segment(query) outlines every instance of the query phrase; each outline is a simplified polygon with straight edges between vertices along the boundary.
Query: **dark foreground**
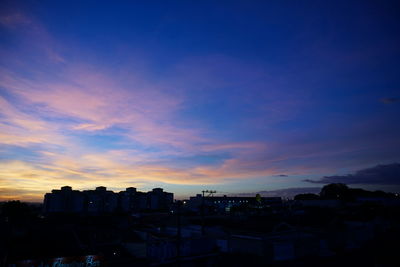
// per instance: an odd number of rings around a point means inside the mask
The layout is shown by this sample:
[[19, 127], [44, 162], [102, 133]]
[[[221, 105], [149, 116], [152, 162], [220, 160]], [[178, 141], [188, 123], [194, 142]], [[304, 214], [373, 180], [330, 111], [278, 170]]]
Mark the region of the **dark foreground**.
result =
[[3, 203], [1, 211], [1, 266], [61, 266], [65, 267], [84, 266], [400, 266], [398, 252], [400, 236], [400, 208], [397, 201], [386, 201], [370, 199], [370, 201], [347, 201], [301, 200], [284, 202], [280, 205], [259, 207], [249, 206], [238, 206], [224, 212], [219, 212], [209, 208], [202, 213], [198, 210], [189, 209], [183, 204], [168, 211], [146, 212], [131, 214], [118, 213], [94, 215], [60, 214], [42, 214], [41, 206], [15, 202]]

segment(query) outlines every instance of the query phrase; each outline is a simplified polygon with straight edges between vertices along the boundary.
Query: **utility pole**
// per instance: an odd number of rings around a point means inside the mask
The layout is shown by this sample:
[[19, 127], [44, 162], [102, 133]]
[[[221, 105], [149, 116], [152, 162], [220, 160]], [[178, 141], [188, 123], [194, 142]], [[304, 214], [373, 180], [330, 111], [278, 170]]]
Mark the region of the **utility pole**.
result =
[[205, 193], [208, 193], [208, 196], [214, 196], [212, 195], [218, 191], [212, 190], [203, 190], [202, 192], [202, 196], [201, 213], [202, 221], [201, 230], [203, 237], [205, 234]]
[[177, 266], [180, 266], [181, 256], [181, 211], [182, 201], [179, 200], [176, 202], [177, 206], [177, 240], [176, 244], [177, 248]]
[[201, 226], [201, 231], [203, 237], [205, 234], [204, 223], [205, 225], [204, 210], [204, 195], [205, 191], [203, 189], [202, 193], [202, 197], [201, 212], [201, 216], [202, 220], [201, 218], [202, 223]]

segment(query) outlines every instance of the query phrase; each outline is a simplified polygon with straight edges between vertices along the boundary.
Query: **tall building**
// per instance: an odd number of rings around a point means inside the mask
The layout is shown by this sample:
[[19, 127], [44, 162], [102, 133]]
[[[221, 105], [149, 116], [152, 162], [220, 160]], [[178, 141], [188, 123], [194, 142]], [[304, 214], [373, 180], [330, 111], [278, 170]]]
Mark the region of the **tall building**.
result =
[[149, 209], [154, 210], [156, 210], [169, 209], [173, 203], [173, 195], [172, 193], [164, 192], [162, 188], [154, 188], [153, 190], [147, 193], [148, 195], [148, 204]]
[[125, 189], [127, 190], [119, 192], [120, 207], [121, 211], [126, 212], [135, 212], [147, 209], [147, 194], [143, 192], [137, 191], [135, 187], [130, 187]]
[[133, 211], [135, 208], [135, 200], [137, 193], [137, 192], [136, 188], [132, 187], [126, 188], [126, 191], [119, 192], [119, 196], [120, 204], [121, 211], [126, 212]]
[[85, 211], [84, 206], [85, 198], [83, 193], [79, 191], [73, 189], [69, 186], [65, 186], [58, 190], [52, 190], [52, 193], [46, 193], [44, 200], [44, 208], [45, 212], [50, 213], [64, 212], [71, 213], [81, 213]]
[[116, 193], [109, 191], [106, 187], [100, 186], [93, 190], [78, 191], [73, 189], [69, 186], [65, 186], [58, 190], [54, 190], [50, 193], [45, 193], [44, 204], [44, 213], [85, 213], [94, 215], [114, 212], [118, 211], [127, 212], [136, 212], [146, 210], [166, 210], [170, 209], [173, 203], [173, 193], [164, 192], [162, 188], [156, 188], [147, 193], [138, 191], [134, 187], [130, 187], [123, 191]]
[[90, 190], [84, 191], [84, 193], [86, 197], [87, 205], [87, 212], [92, 214], [107, 213], [113, 212], [117, 210], [118, 204], [118, 197], [113, 191], [109, 191], [105, 188], [107, 187], [99, 186], [101, 187], [98, 187], [94, 190]]

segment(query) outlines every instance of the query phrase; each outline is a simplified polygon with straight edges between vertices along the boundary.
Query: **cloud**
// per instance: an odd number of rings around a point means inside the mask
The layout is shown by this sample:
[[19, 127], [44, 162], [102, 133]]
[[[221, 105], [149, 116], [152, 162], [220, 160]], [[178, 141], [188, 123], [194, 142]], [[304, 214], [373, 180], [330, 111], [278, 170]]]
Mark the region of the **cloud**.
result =
[[289, 188], [273, 190], [267, 190], [255, 192], [235, 194], [235, 195], [240, 196], [254, 196], [257, 194], [259, 194], [264, 197], [277, 197], [288, 198], [292, 198], [298, 194], [308, 193], [312, 193], [317, 194], [321, 191], [321, 187], [302, 187], [300, 188]]
[[364, 169], [356, 171], [354, 174], [342, 175], [330, 176], [326, 176], [319, 180], [311, 180], [309, 179], [303, 180], [310, 183], [326, 184], [333, 183], [358, 184], [375, 185], [400, 185], [400, 163], [393, 163], [386, 165], [378, 165], [374, 167]]
[[20, 27], [18, 26], [28, 25], [32, 24], [32, 21], [22, 13], [14, 12], [16, 13], [12, 13], [3, 15], [0, 16], [0, 24], [6, 27], [13, 28]]
[[[263, 164], [263, 155], [268, 146], [263, 142], [250, 141], [223, 142], [210, 137], [204, 137], [203, 129], [192, 127], [176, 117], [181, 108], [182, 99], [172, 94], [168, 94], [140, 79], [129, 80], [133, 84], [137, 84], [136, 88], [128, 88], [120, 81], [98, 70], [79, 66], [74, 66], [58, 74], [58, 79], [55, 83], [51, 78], [44, 79], [40, 73], [35, 79], [29, 79], [9, 71], [3, 71], [1, 85], [5, 88], [13, 101], [1, 98], [3, 104], [0, 109], [3, 123], [0, 128], [4, 134], [0, 136], [0, 142], [9, 145], [28, 147], [33, 151], [38, 151], [33, 145], [40, 144], [46, 146], [41, 158], [36, 157], [32, 160], [11, 163], [4, 160], [4, 172], [0, 174], [0, 180], [11, 190], [16, 184], [27, 190], [40, 190], [44, 193], [67, 183], [77, 189], [89, 188], [101, 184], [122, 189], [133, 184], [157, 184], [161, 183], [195, 185], [219, 183], [227, 179], [239, 179], [276, 174], [280, 172]], [[211, 155], [224, 153], [226, 157], [216, 164], [198, 162], [192, 166], [180, 166], [178, 162], [174, 162], [175, 157], [190, 157], [198, 152]], [[84, 140], [109, 135], [115, 140], [121, 140], [123, 146], [135, 146], [139, 149], [127, 149], [109, 148], [99, 152], [101, 146], [110, 144], [89, 144]], [[48, 145], [57, 145], [56, 150]], [[125, 81], [132, 78], [124, 77]], [[113, 129], [118, 129], [116, 134]]]
[[34, 144], [48, 144], [57, 145], [66, 144], [66, 139], [57, 133], [57, 128], [55, 125], [48, 122], [35, 115], [20, 111], [18, 108], [5, 98], [0, 96], [0, 131], [1, 129], [0, 138], [0, 144], [21, 146], [25, 147]]
[[[40, 56], [39, 60], [41, 64], [45, 63], [44, 59], [52, 63], [56, 63], [56, 64], [65, 62], [65, 60], [59, 51], [59, 45], [55, 39], [51, 36], [44, 25], [34, 18], [23, 13], [15, 11], [9, 11], [9, 13], [4, 14], [0, 14], [0, 25], [3, 26], [9, 30], [11, 35], [8, 36], [9, 39], [15, 38], [19, 40], [18, 44], [24, 49], [18, 51], [12, 50], [5, 53], [1, 53], [1, 56], [13, 61], [16, 59], [11, 59], [9, 55], [13, 55], [27, 52], [34, 52], [35, 56]], [[22, 61], [16, 60], [20, 63]]]
[[400, 102], [400, 98], [390, 97], [386, 98], [381, 98], [380, 101], [385, 104], [392, 104]]
[[[118, 79], [112, 78], [98, 70], [77, 66], [71, 66], [65, 71], [57, 74], [57, 82], [52, 81], [51, 75], [44, 79], [45, 74], [37, 73], [35, 79], [28, 79], [9, 71], [1, 71], [3, 79], [0, 84], [14, 96], [22, 100], [24, 106], [32, 109], [32, 113], [42, 117], [50, 117], [54, 119], [63, 120], [58, 126], [84, 132], [93, 132], [106, 130], [115, 126], [125, 130], [124, 135], [129, 138], [147, 145], [165, 145], [174, 147], [187, 148], [193, 143], [204, 141], [198, 129], [180, 126], [176, 117], [177, 112], [180, 108], [181, 101], [177, 96], [166, 93], [140, 79], [132, 80], [129, 76]], [[128, 88], [121, 80], [136, 84], [136, 88]], [[76, 122], [75, 124], [65, 123], [65, 119]]]
[[229, 150], [234, 150], [232, 151], [239, 150], [245, 150], [258, 151], [262, 150], [262, 151], [266, 149], [266, 144], [261, 142], [235, 142], [231, 143], [226, 143], [208, 144], [204, 145], [201, 147], [202, 151], [206, 151]]
[[28, 190], [17, 188], [4, 188], [0, 187], [0, 193], [1, 197], [0, 200], [3, 201], [8, 201], [12, 200], [21, 199], [21, 197], [24, 201], [33, 202], [41, 202], [43, 199], [43, 195], [41, 191], [33, 190]]
[[[0, 56], [7, 64], [0, 68], [0, 148], [18, 160], [3, 157], [1, 163], [0, 184], [10, 189], [17, 187], [28, 191], [43, 192], [68, 184], [78, 189], [91, 188], [101, 184], [122, 189], [128, 186], [155, 185], [164, 183], [180, 185], [195, 185], [216, 184], [234, 180], [263, 179], [267, 182], [288, 181], [300, 174], [330, 173], [334, 164], [339, 165], [360, 159], [351, 154], [359, 150], [362, 158], [369, 153], [375, 153], [378, 146], [399, 150], [393, 138], [382, 138], [374, 149], [367, 151], [377, 139], [374, 131], [369, 140], [365, 139], [366, 127], [361, 127], [356, 133], [349, 127], [346, 131], [347, 140], [334, 135], [343, 121], [326, 120], [333, 128], [320, 132], [320, 126], [294, 129], [282, 122], [297, 118], [302, 108], [309, 104], [304, 84], [283, 71], [223, 55], [193, 55], [188, 58], [179, 57], [160, 71], [155, 72], [126, 59], [129, 52], [123, 49], [123, 60], [113, 53], [110, 41], [110, 57], [118, 59], [110, 65], [106, 54], [100, 55], [84, 46], [78, 38], [72, 41], [64, 39], [61, 31], [55, 39], [38, 20], [18, 12], [0, 16], [0, 22], [14, 45], [0, 44]], [[159, 65], [159, 59], [137, 58], [137, 62], [146, 61], [146, 65]], [[132, 42], [129, 50], [140, 47], [140, 43]], [[372, 129], [386, 129], [367, 122]], [[298, 127], [308, 119], [299, 117]], [[384, 133], [390, 133], [398, 140], [391, 124], [391, 130]], [[397, 102], [398, 98], [388, 98], [386, 102]], [[208, 157], [219, 160], [204, 160]]]

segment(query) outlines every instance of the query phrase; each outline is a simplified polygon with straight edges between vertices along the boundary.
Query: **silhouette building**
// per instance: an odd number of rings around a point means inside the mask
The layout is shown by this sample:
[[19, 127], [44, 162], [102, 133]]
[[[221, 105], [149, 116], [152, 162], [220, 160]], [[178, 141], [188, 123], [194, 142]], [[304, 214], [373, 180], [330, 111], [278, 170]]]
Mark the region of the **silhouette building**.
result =
[[135, 212], [147, 209], [148, 205], [147, 204], [147, 193], [142, 192], [138, 191], [134, 187], [130, 187], [125, 190], [127, 191], [122, 191], [119, 193], [120, 207], [123, 212]]
[[46, 193], [44, 200], [44, 208], [46, 212], [51, 213], [63, 212], [74, 213], [80, 213], [84, 211], [84, 206], [85, 198], [83, 193], [79, 191], [73, 189], [69, 186], [65, 186], [58, 190], [52, 190], [52, 193]]
[[88, 190], [83, 192], [86, 198], [87, 204], [87, 212], [92, 214], [105, 213], [115, 212], [118, 206], [118, 195], [111, 191], [107, 191], [106, 187], [101, 186], [99, 187], [98, 187], [94, 190]]
[[148, 195], [148, 199], [149, 209], [153, 210], [168, 209], [173, 201], [173, 193], [164, 192], [162, 188], [154, 188], [153, 190], [147, 193]]
[[282, 201], [281, 197], [260, 197], [258, 201], [256, 197], [247, 197], [225, 196], [227, 195], [221, 196], [212, 196], [204, 197], [200, 194], [195, 195], [197, 196], [190, 197], [189, 204], [188, 202], [188, 207], [193, 210], [199, 210], [203, 204], [204, 205], [213, 208], [219, 211], [229, 211], [231, 207], [236, 207], [244, 205], [261, 206], [278, 206], [282, 205]]
[[54, 190], [50, 193], [46, 193], [44, 199], [44, 213], [69, 213], [92, 214], [92, 215], [110, 213], [119, 211], [127, 213], [132, 212], [136, 212], [146, 210], [168, 210], [171, 208], [173, 201], [173, 193], [166, 192], [161, 188], [155, 188], [147, 193], [138, 191], [134, 187], [130, 187], [123, 191], [115, 193], [102, 186], [97, 187], [95, 190], [88, 190], [82, 191], [74, 190], [69, 186], [65, 186], [58, 190]]

